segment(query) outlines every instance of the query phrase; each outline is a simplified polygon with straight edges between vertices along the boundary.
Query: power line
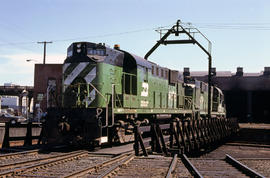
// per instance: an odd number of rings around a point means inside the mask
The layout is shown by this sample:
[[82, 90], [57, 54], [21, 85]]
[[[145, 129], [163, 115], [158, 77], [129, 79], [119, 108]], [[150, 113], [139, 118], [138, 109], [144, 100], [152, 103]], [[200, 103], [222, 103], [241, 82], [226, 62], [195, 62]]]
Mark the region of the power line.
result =
[[[146, 31], [155, 30], [159, 28], [163, 28], [171, 26], [169, 25], [165, 26], [152, 28], [148, 28], [135, 30], [122, 32], [117, 33], [113, 33], [98, 35], [87, 36], [81, 37], [72, 38], [64, 39], [60, 39], [50, 40], [53, 42], [60, 42], [71, 41], [83, 39], [96, 38], [100, 38], [114, 36], [118, 36], [128, 34], [141, 32]], [[18, 43], [13, 43], [11, 44], [21, 45], [32, 44], [37, 42], [16, 42]], [[6, 45], [10, 45], [10, 43], [0, 43], [0, 46]]]
[[16, 48], [23, 50], [34, 52], [34, 50], [26, 47], [27, 46], [23, 46], [16, 43], [10, 42], [2, 38], [0, 38], [0, 40], [6, 42], [6, 45], [4, 46], [14, 46]]
[[3, 19], [1, 19], [0, 26], [1, 27], [9, 32], [13, 32], [14, 33], [18, 36], [25, 38], [27, 40], [33, 40], [31, 36], [30, 37], [29, 33], [25, 32], [23, 28], [22, 28], [16, 24], [14, 24], [12, 23], [11, 25], [10, 21], [6, 21]]
[[250, 23], [244, 23], [240, 22], [230, 23], [205, 23], [197, 22], [199, 23], [196, 22], [191, 24], [206, 25], [212, 25], [210, 24], [215, 25], [270, 25], [270, 23], [256, 23], [258, 22]]
[[[201, 28], [209, 29], [224, 30], [253, 30], [257, 31], [259, 30], [263, 30], [267, 31], [270, 30], [270, 23], [181, 23], [189, 26], [196, 25], [196, 27]], [[95, 35], [80, 37], [64, 39], [60, 39], [50, 40], [53, 42], [59, 42], [72, 41], [84, 39], [95, 38], [101, 38], [113, 36], [117, 36], [129, 34], [133, 33], [137, 33], [146, 31], [155, 30], [162, 28], [170, 27], [172, 25], [167, 25], [162, 27], [148, 28], [140, 29], [128, 31], [116, 33], [111, 33], [99, 35]], [[0, 46], [9, 45], [24, 45], [36, 43], [37, 42], [30, 41], [28, 42], [16, 42], [0, 43]]]
[[213, 29], [217, 29], [224, 30], [222, 29], [239, 30], [270, 30], [270, 23], [194, 23], [197, 27], [202, 28]]
[[204, 25], [206, 26], [201, 25], [203, 26], [196, 26], [200, 28], [210, 29], [225, 30], [251, 30], [255, 31], [262, 30], [266, 30], [266, 31], [270, 30], [270, 25], [269, 27], [263, 26], [210, 26]]

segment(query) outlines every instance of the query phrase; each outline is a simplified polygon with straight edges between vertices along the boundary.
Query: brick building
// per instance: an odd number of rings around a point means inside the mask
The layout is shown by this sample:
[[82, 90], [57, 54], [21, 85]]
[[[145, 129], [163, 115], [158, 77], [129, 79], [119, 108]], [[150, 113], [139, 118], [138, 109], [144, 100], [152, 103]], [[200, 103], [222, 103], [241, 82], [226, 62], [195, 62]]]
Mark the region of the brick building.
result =
[[56, 106], [60, 104], [61, 100], [61, 95], [60, 95], [62, 79], [62, 64], [35, 64], [34, 79], [34, 101], [35, 113], [37, 109], [37, 108], [41, 108], [42, 112], [46, 112], [47, 108], [51, 106]]

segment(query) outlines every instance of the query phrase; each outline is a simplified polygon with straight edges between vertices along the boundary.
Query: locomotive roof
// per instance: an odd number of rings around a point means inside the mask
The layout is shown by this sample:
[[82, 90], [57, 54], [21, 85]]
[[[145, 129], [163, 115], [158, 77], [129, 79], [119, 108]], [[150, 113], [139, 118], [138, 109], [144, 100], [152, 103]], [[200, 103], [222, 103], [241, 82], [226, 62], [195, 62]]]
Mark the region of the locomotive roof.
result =
[[[83, 41], [81, 42], [75, 42], [71, 44], [68, 48], [68, 51], [73, 49], [72, 48], [76, 45], [79, 44], [84, 44], [86, 48], [93, 48], [104, 49], [112, 51], [118, 51], [120, 55], [122, 52], [123, 54], [128, 56], [134, 59], [137, 65], [151, 69], [153, 65], [154, 66], [165, 69], [166, 70], [170, 70], [169, 68], [161, 66], [151, 61], [149, 61], [143, 58], [129, 52], [125, 51], [121, 49], [115, 49], [108, 46], [103, 43], [95, 43]], [[88, 58], [90, 57], [86, 55], [84, 56], [80, 56], [76, 57], [72, 56], [70, 57], [68, 56], [65, 61], [65, 63], [68, 62], [76, 61], [77, 62], [87, 62], [92, 58]], [[112, 60], [109, 58], [105, 58], [104, 62], [112, 64], [112, 65], [123, 66], [123, 58], [119, 56]]]
[[151, 63], [143, 58], [131, 53], [124, 51], [122, 52], [127, 53], [133, 57], [137, 64], [138, 65], [149, 68], [151, 68], [152, 64], [151, 66]]

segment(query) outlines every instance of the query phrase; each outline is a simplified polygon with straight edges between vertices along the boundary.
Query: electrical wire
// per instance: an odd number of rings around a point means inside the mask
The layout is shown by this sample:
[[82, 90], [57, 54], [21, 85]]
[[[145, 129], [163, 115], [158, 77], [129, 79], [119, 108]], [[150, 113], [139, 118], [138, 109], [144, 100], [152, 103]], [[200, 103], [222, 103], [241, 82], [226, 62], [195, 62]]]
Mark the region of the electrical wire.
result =
[[[10, 46], [8, 45], [13, 46], [16, 48], [23, 50], [34, 52], [34, 50], [27, 47], [21, 45], [17, 43], [9, 42], [6, 40], [2, 38], [0, 38], [0, 40], [6, 42], [6, 45], [4, 46]], [[27, 43], [22, 43], [25, 44]]]
[[[126, 34], [137, 33], [146, 31], [155, 30], [159, 28], [165, 28], [171, 26], [169, 25], [165, 26], [152, 28], [148, 28], [135, 30], [122, 32], [116, 33], [112, 33], [100, 35], [96, 35], [90, 36], [80, 37], [65, 39], [61, 39], [49, 40], [51, 41], [55, 43], [55, 42], [59, 42], [72, 41], [83, 39], [95, 38], [99, 38], [115, 36], [126, 35]], [[9, 45], [24, 45], [36, 43], [36, 42], [31, 41], [33, 42], [28, 41], [30, 42], [17, 42], [15, 43], [16, 42], [9, 43], [11, 42], [7, 43], [0, 43], [0, 46]]]
[[[182, 25], [193, 26], [195, 25], [198, 28], [210, 29], [221, 30], [255, 30], [255, 31], [259, 30], [263, 30], [267, 31], [270, 30], [270, 23], [191, 23], [187, 23], [181, 22]], [[102, 38], [107, 37], [124, 35], [129, 34], [136, 33], [153, 30], [159, 30], [163, 28], [170, 27], [172, 26], [170, 25], [166, 25], [166, 26], [151, 28], [147, 28], [134, 30], [116, 33], [111, 33], [99, 35], [86, 36], [66, 39], [61, 39], [49, 40], [55, 43], [56, 42], [76, 41], [77, 40], [93, 38]], [[28, 42], [14, 42], [0, 43], [0, 46], [12, 45], [15, 46], [33, 44], [37, 42], [35, 41], [30, 41]]]
[[194, 23], [198, 28], [214, 29], [227, 30], [270, 30], [270, 23]]

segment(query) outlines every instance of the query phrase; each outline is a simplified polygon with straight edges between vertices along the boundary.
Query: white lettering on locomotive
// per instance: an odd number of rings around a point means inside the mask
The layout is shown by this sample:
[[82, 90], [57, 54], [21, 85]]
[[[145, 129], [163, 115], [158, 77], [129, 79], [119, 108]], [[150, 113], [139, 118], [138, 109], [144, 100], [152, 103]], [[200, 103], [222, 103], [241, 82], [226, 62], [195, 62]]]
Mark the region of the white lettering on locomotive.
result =
[[141, 107], [148, 107], [149, 101], [141, 100], [141, 104], [140, 102]]
[[141, 96], [147, 97], [148, 95], [148, 91], [149, 87], [148, 83], [144, 82], [143, 81], [142, 86]]

